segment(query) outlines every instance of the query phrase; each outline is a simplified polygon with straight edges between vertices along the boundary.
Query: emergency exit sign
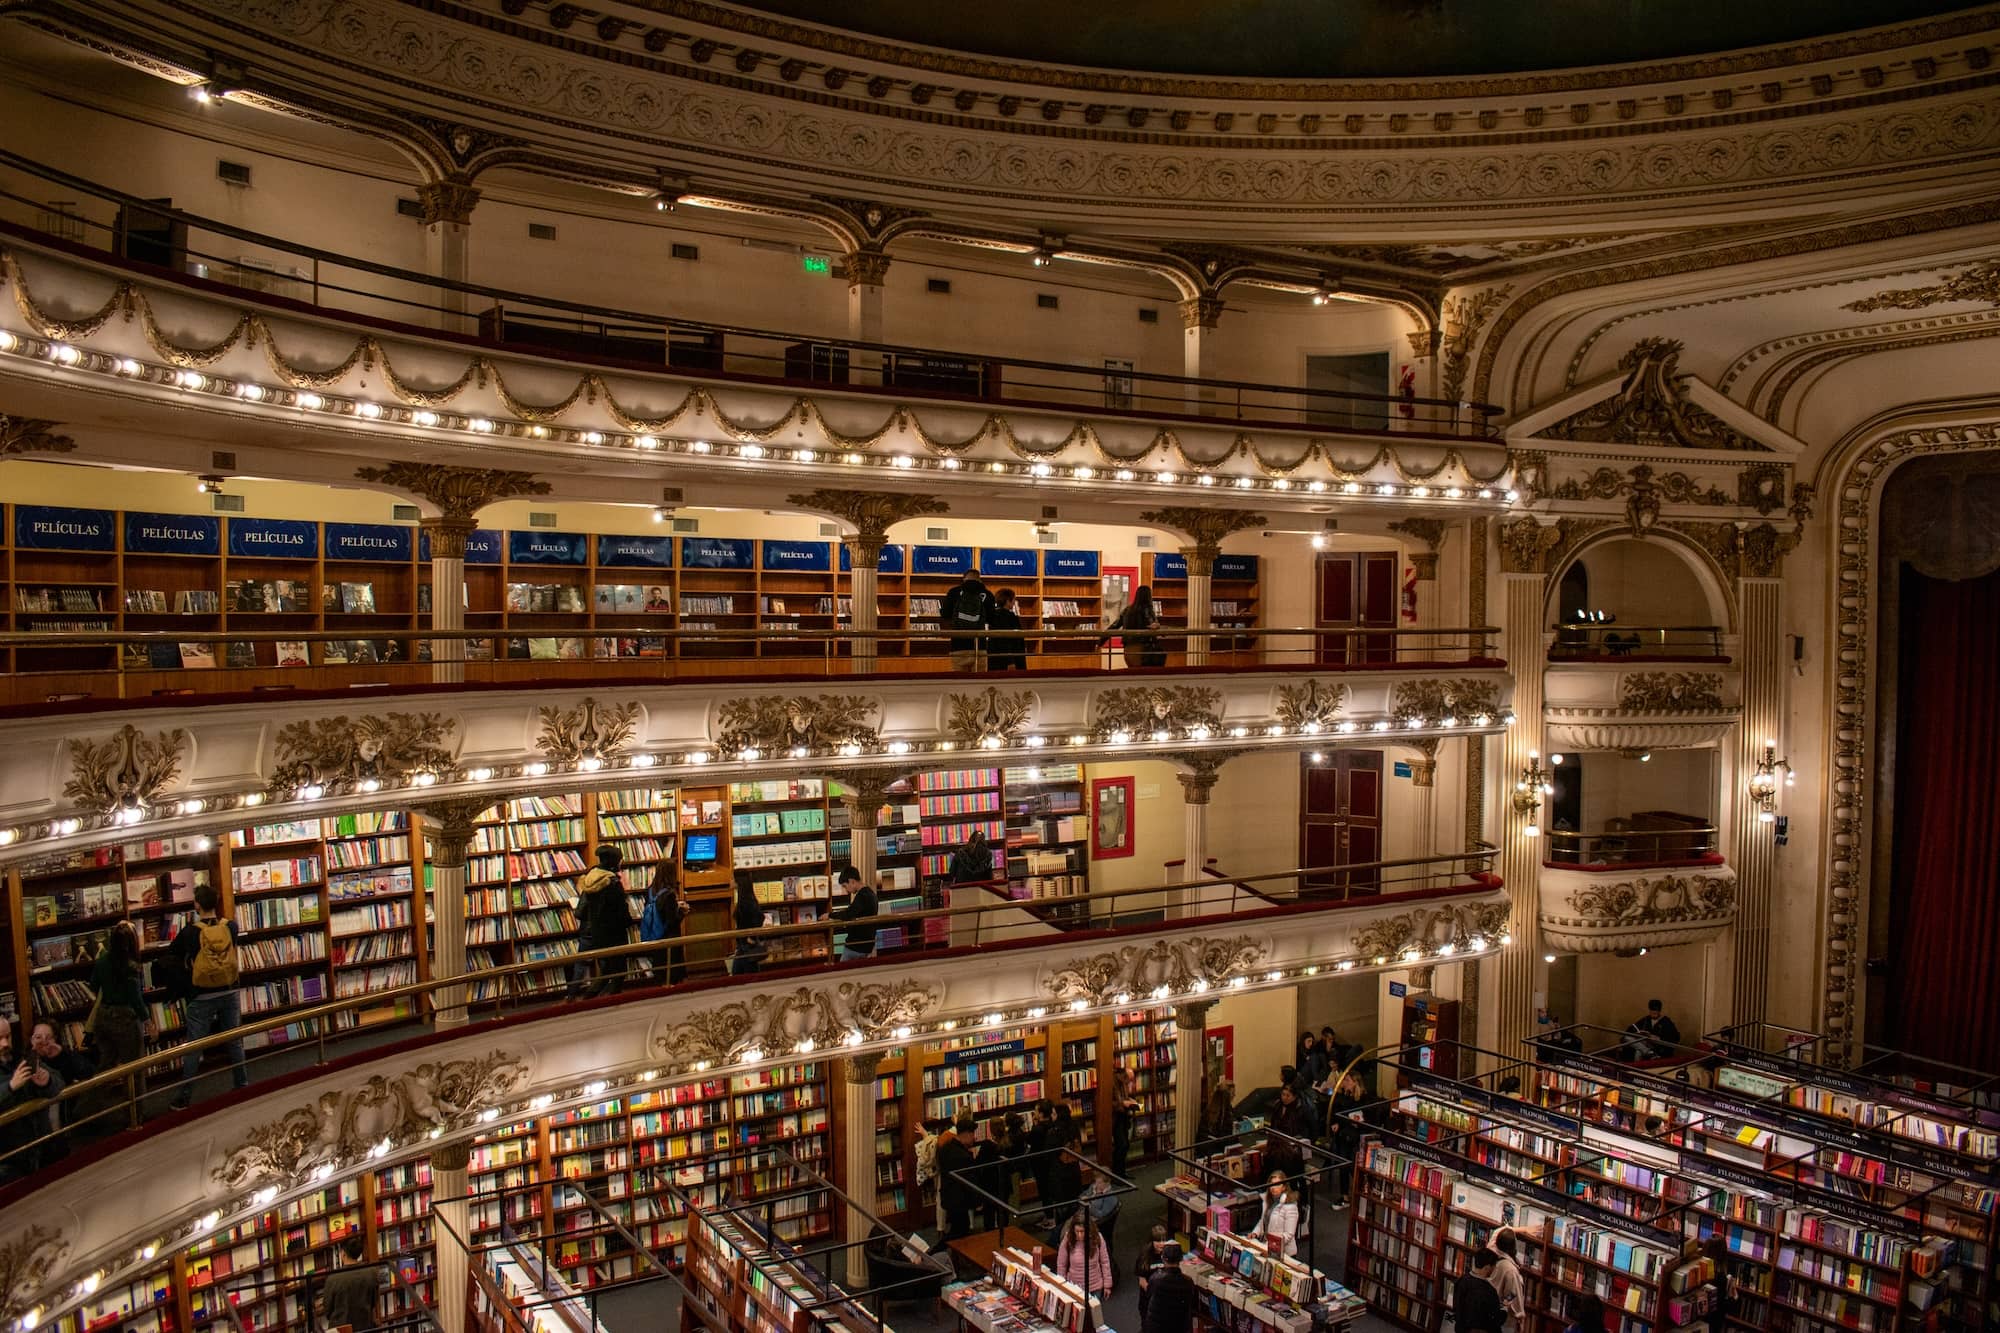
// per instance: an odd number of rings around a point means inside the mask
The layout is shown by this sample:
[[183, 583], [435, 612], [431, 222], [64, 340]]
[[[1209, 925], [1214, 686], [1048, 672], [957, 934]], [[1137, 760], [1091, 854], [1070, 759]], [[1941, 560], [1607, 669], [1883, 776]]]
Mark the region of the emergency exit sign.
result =
[[802, 265], [805, 272], [809, 274], [825, 276], [831, 274], [831, 261], [829, 257], [818, 255], [807, 254], [802, 257]]

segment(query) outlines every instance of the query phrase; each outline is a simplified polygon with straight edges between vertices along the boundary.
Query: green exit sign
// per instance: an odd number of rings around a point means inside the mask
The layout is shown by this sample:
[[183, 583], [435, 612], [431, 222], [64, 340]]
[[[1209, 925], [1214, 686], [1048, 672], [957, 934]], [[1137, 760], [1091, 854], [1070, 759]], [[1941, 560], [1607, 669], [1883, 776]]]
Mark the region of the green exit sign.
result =
[[832, 267], [830, 257], [808, 254], [801, 257], [804, 271], [809, 274], [820, 275], [830, 275]]

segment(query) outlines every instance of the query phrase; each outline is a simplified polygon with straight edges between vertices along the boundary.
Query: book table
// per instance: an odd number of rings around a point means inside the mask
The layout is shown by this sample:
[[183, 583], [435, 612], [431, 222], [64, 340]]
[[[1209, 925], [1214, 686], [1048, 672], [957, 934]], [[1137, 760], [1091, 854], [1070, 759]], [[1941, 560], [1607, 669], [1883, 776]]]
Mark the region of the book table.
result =
[[1246, 1233], [1255, 1223], [1262, 1209], [1262, 1198], [1254, 1189], [1235, 1187], [1221, 1189], [1206, 1187], [1195, 1176], [1180, 1174], [1153, 1187], [1166, 1202], [1168, 1228], [1177, 1236], [1191, 1238], [1204, 1229]]
[[1105, 1330], [1099, 1298], [1089, 1297], [1088, 1325], [1085, 1321], [1084, 1291], [1041, 1266], [1037, 1252], [1014, 1249], [994, 1250], [991, 1271], [980, 1279], [946, 1288], [942, 1300], [957, 1315], [960, 1329], [976, 1329], [980, 1333], [1084, 1333], [1088, 1330]]
[[1298, 1262], [1272, 1252], [1257, 1239], [1204, 1228], [1197, 1236], [1197, 1252], [1182, 1261], [1182, 1270], [1202, 1294], [1197, 1311], [1197, 1326], [1232, 1333], [1302, 1333], [1347, 1327], [1366, 1313], [1367, 1305], [1349, 1289]]

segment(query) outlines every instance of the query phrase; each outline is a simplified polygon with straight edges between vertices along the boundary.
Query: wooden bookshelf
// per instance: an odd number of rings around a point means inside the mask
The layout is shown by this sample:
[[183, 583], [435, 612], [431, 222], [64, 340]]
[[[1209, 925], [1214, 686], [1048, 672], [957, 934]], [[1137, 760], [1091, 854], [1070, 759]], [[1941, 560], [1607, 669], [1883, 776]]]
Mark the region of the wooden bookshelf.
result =
[[[1131, 1010], [1116, 1013], [1111, 1042], [1118, 1065], [1131, 1073], [1139, 1108], [1134, 1117], [1130, 1161], [1143, 1164], [1165, 1157], [1173, 1148], [1174, 1139], [1176, 1070], [1175, 1027], [1171, 1014], [1164, 1010]], [[1109, 1103], [1100, 1099], [1104, 1141], [1108, 1147]], [[1201, 1070], [1186, 1071], [1186, 1076], [1201, 1079]]]
[[1090, 838], [1084, 766], [1073, 762], [1007, 768], [1002, 771], [1005, 820], [1006, 874], [1010, 896], [1021, 900], [1073, 895], [1089, 891]]

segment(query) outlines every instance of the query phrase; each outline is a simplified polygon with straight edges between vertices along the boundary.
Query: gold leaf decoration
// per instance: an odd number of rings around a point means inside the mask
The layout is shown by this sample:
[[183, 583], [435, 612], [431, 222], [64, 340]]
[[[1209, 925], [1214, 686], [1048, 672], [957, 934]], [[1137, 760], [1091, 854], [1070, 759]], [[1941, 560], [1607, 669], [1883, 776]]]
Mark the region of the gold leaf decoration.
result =
[[1191, 686], [1150, 686], [1111, 689], [1095, 699], [1095, 729], [1101, 739], [1123, 732], [1133, 736], [1148, 735], [1158, 731], [1185, 732], [1202, 727], [1217, 732], [1221, 727], [1221, 693], [1214, 688]]
[[11, 1324], [36, 1303], [72, 1247], [59, 1230], [35, 1222], [0, 1244], [0, 1319]]
[[947, 696], [949, 734], [961, 745], [977, 747], [990, 739], [1009, 745], [1019, 737], [1039, 699], [1033, 690], [1002, 692], [997, 687], [989, 686], [978, 694], [951, 694]]
[[1329, 727], [1335, 723], [1347, 700], [1348, 686], [1341, 682], [1323, 683], [1316, 678], [1301, 684], [1279, 686], [1276, 713], [1277, 721], [1289, 729], [1296, 729], [1308, 726]]
[[434, 712], [408, 713], [389, 712], [351, 719], [344, 715], [288, 723], [277, 735], [274, 788], [295, 790], [309, 785], [346, 790], [366, 781], [402, 780], [423, 772], [441, 776], [454, 770], [455, 761], [446, 743], [457, 721]]
[[79, 812], [98, 815], [119, 811], [137, 811], [154, 804], [178, 776], [191, 735], [183, 728], [159, 732], [149, 736], [128, 723], [110, 738], [98, 741], [71, 739], [69, 745], [72, 774], [62, 793]]
[[859, 1032], [867, 1042], [888, 1037], [896, 1027], [915, 1023], [934, 1013], [943, 1003], [943, 987], [906, 979], [884, 983], [844, 982], [834, 987], [801, 986], [784, 993], [765, 993], [694, 1012], [654, 1041], [659, 1052], [685, 1068], [705, 1061], [711, 1065], [730, 1061], [753, 1049], [771, 1052], [792, 1050], [805, 1040], [827, 1049], [837, 1049], [850, 1032]]
[[537, 711], [541, 726], [535, 743], [536, 747], [551, 763], [568, 766], [589, 759], [603, 760], [622, 753], [629, 745], [636, 730], [640, 709], [634, 701], [604, 707], [593, 697], [587, 697], [579, 703], [567, 709], [551, 705], [541, 706]]
[[751, 748], [772, 756], [801, 748], [809, 751], [851, 745], [872, 748], [880, 738], [873, 719], [879, 712], [879, 705], [862, 695], [823, 695], [813, 696], [760, 696], [728, 700], [719, 710], [716, 743], [722, 751], [732, 753]]
[[1621, 679], [1620, 707], [1625, 710], [1647, 712], [1720, 712], [1728, 709], [1722, 698], [1721, 677], [1707, 672], [1632, 672]]

